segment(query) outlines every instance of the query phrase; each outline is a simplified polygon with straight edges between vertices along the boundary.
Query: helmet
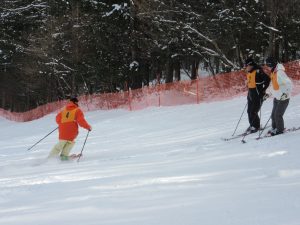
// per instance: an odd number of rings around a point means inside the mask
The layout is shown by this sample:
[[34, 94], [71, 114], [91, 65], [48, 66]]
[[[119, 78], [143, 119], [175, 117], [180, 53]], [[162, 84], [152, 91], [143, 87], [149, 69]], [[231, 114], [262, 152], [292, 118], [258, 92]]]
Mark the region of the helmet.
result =
[[79, 100], [78, 100], [77, 96], [71, 96], [70, 99], [70, 101], [76, 104], [78, 104]]
[[271, 68], [272, 68], [276, 67], [277, 63], [277, 60], [273, 57], [271, 56], [267, 58], [266, 61], [266, 65]]
[[245, 68], [247, 66], [255, 66], [256, 65], [255, 61], [251, 58], [247, 58], [244, 63]]

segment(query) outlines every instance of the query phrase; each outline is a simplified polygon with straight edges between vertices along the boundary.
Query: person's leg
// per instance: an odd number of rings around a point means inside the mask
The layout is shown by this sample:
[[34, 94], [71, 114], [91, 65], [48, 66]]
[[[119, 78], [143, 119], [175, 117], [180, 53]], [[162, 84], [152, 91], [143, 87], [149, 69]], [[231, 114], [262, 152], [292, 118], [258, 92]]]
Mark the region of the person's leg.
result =
[[258, 97], [257, 100], [256, 98], [253, 104], [252, 113], [252, 126], [258, 130], [259, 128], [260, 130], [260, 119], [258, 114], [260, 110], [261, 106], [261, 101]]
[[248, 115], [249, 129], [249, 131], [252, 126], [253, 128], [253, 124], [256, 119], [255, 110], [255, 102], [251, 99], [248, 96], [248, 106], [247, 111]]
[[261, 103], [260, 99], [259, 97], [254, 95], [251, 99], [248, 95], [248, 107], [247, 111], [248, 115], [248, 120], [250, 125], [249, 129], [250, 131], [252, 127], [253, 128], [252, 131], [257, 131], [260, 127], [260, 119], [258, 115], [259, 109], [260, 111]]
[[276, 125], [276, 121], [275, 114], [277, 109], [278, 101], [276, 98], [274, 98], [273, 103], [273, 107], [271, 115], [272, 123], [272, 128], [274, 131], [277, 127]]
[[287, 100], [277, 100], [277, 106], [274, 117], [276, 122], [277, 134], [283, 133], [284, 129], [284, 123], [283, 116], [287, 108], [289, 103], [289, 99], [285, 99]]
[[52, 157], [56, 157], [59, 156], [63, 149], [66, 143], [66, 141], [60, 140], [52, 149], [50, 153], [49, 154], [48, 158]]
[[75, 143], [76, 142], [71, 141], [67, 141], [64, 147], [63, 148], [60, 156], [62, 160], [68, 160], [69, 158], [69, 154]]

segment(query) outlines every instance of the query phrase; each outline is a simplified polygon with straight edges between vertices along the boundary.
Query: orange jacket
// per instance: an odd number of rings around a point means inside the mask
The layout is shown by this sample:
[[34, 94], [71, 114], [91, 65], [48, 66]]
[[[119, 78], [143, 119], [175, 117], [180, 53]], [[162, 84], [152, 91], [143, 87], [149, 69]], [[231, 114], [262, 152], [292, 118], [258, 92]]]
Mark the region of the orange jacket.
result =
[[75, 104], [73, 102], [69, 102], [65, 108], [60, 112], [58, 113], [56, 117], [56, 121], [59, 126], [59, 139], [62, 140], [72, 141], [77, 137], [78, 133], [78, 125], [90, 131], [91, 127], [87, 122], [84, 117], [84, 115], [80, 108]]

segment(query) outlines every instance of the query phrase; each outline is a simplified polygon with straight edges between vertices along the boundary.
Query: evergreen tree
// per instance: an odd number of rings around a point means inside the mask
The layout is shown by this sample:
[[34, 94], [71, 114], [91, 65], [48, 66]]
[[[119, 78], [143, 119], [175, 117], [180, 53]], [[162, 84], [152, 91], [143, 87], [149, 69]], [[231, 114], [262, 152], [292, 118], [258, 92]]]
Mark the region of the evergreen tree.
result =
[[192, 79], [196, 79], [199, 65], [213, 75], [242, 68], [245, 57], [251, 56], [262, 62], [267, 56], [272, 55], [284, 62], [300, 58], [300, 0], [212, 0], [208, 1], [198, 0], [162, 0], [158, 1], [142, 0], [113, 0], [109, 1], [99, 0], [2, 0], [0, 8], [0, 107], [14, 111], [24, 111], [49, 102], [67, 98], [73, 94], [87, 94], [120, 91], [139, 88], [156, 80], [170, 82], [181, 79], [181, 72], [185, 71]]

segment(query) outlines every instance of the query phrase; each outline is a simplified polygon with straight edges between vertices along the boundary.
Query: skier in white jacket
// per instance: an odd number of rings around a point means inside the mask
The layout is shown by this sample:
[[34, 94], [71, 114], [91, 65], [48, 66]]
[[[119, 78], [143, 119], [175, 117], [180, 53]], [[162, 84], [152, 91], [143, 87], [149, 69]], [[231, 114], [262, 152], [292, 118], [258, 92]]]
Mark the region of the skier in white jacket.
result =
[[272, 136], [284, 133], [284, 123], [283, 116], [288, 106], [291, 95], [292, 89], [292, 82], [285, 72], [285, 69], [283, 65], [279, 63], [272, 57], [268, 57], [266, 60], [266, 65], [271, 68], [271, 72], [270, 76], [272, 85], [271, 85], [271, 93], [274, 97], [273, 106], [271, 117], [272, 121], [272, 129], [269, 131]]

